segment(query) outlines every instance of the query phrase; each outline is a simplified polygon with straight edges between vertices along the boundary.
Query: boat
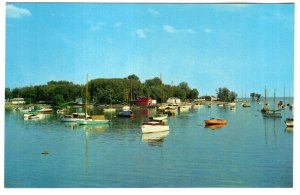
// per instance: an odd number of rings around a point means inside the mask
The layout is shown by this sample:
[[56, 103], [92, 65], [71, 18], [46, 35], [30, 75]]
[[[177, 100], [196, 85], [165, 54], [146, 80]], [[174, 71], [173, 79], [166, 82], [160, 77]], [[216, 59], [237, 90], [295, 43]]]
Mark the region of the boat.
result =
[[288, 127], [293, 127], [293, 118], [286, 118], [285, 123], [287, 128]]
[[169, 127], [166, 121], [160, 120], [149, 120], [151, 121], [147, 121], [143, 123], [141, 129], [142, 127], [142, 133], [152, 133], [165, 131], [169, 131]]
[[251, 107], [251, 106], [245, 103], [242, 103], [242, 107]]
[[223, 119], [218, 119], [212, 118], [208, 120], [203, 121], [205, 122], [205, 125], [226, 125], [227, 124], [227, 120]]
[[116, 112], [116, 108], [111, 108], [113, 107], [109, 108], [104, 108], [103, 111], [106, 112]]
[[77, 120], [76, 122], [80, 125], [84, 125], [101, 124], [106, 124], [110, 122], [108, 119], [107, 121], [103, 115], [99, 115], [93, 116], [88, 117], [88, 87], [88, 74], [86, 77], [86, 93], [85, 110], [85, 118], [82, 120]]
[[45, 114], [49, 114], [53, 113], [53, 109], [51, 108], [41, 108], [43, 109], [39, 110], [40, 113]]
[[277, 112], [276, 110], [270, 110], [267, 112], [263, 113], [263, 116], [266, 117], [282, 117], [281, 112]]
[[62, 110], [57, 110], [57, 114], [65, 113], [68, 112], [68, 109], [60, 109]]
[[156, 114], [155, 116], [151, 117], [149, 117], [149, 119], [158, 120], [163, 120], [167, 119], [168, 115], [169, 114]]
[[265, 89], [265, 93], [264, 102], [264, 106], [261, 110], [262, 113], [265, 113], [269, 111], [267, 99], [267, 95], [266, 86]]
[[118, 116], [121, 117], [133, 117], [134, 115], [132, 111], [130, 110], [124, 110], [126, 111], [122, 111], [118, 113]]
[[116, 112], [116, 108], [113, 108], [112, 105], [112, 99], [110, 96], [110, 107], [109, 108], [105, 108], [104, 107], [103, 112]]
[[40, 119], [41, 118], [39, 114], [24, 114], [24, 120], [36, 119]]
[[273, 102], [274, 109], [272, 110], [268, 110], [263, 113], [262, 113], [264, 117], [280, 117], [280, 118], [282, 117], [281, 112], [278, 112], [282, 110], [283, 109], [277, 110], [275, 110], [275, 105], [276, 103], [275, 98], [276, 100], [275, 91], [277, 90], [274, 90], [274, 104]]
[[[61, 118], [61, 122], [76, 122], [80, 120], [84, 120], [86, 118], [85, 113], [73, 113], [70, 115], [65, 115]], [[89, 117], [88, 115], [87, 117]]]
[[230, 107], [236, 106], [236, 103], [234, 102], [228, 102], [230, 103], [226, 103], [225, 106]]
[[178, 108], [180, 112], [188, 112], [190, 110], [190, 106], [179, 106]]
[[178, 111], [177, 107], [169, 106], [167, 106], [164, 111], [164, 113], [168, 114], [169, 115], [176, 115], [177, 111]]
[[219, 107], [224, 107], [224, 104], [220, 104], [222, 103], [216, 105]]

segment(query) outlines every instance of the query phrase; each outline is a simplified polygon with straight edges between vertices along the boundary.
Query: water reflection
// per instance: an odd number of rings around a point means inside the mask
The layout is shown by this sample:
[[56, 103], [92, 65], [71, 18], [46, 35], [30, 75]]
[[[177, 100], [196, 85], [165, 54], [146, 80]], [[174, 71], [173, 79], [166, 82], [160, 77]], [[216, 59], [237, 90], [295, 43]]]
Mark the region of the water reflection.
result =
[[208, 128], [213, 130], [217, 130], [226, 126], [226, 124], [221, 124], [223, 125], [205, 125], [205, 128]]
[[275, 118], [269, 118], [263, 117], [264, 123], [265, 139], [265, 143], [268, 144], [268, 139], [270, 135], [271, 137], [271, 133], [269, 136], [268, 133], [268, 123], [272, 123], [274, 124], [269, 124], [273, 126], [273, 134], [275, 147], [277, 144], [277, 131], [276, 126], [279, 121], [279, 123], [281, 122], [281, 118], [273, 117]]
[[164, 138], [168, 136], [169, 135], [169, 131], [162, 131], [162, 132], [146, 133], [142, 134], [142, 141], [145, 142], [160, 142], [164, 140]]

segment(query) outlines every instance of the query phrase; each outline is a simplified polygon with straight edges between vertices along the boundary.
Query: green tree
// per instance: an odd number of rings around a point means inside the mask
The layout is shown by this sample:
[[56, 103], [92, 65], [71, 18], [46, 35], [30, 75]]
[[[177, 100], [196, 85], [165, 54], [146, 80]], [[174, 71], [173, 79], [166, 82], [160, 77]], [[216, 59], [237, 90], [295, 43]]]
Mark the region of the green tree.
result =
[[11, 99], [12, 97], [12, 92], [10, 88], [5, 88], [5, 99]]
[[234, 92], [233, 91], [231, 92], [228, 88], [224, 87], [222, 88], [220, 88], [216, 90], [217, 96], [217, 98], [221, 101], [226, 102], [230, 102], [235, 100], [237, 96], [238, 95]]

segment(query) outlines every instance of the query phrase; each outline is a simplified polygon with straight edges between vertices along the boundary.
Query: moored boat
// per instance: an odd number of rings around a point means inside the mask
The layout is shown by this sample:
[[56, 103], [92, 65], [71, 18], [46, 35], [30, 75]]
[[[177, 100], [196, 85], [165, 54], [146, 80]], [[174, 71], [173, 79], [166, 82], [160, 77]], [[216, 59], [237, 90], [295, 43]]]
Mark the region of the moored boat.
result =
[[104, 108], [103, 111], [106, 112], [116, 112], [116, 108]]
[[285, 123], [287, 127], [293, 127], [293, 118], [286, 118]]
[[208, 120], [203, 121], [205, 122], [205, 125], [226, 125], [227, 124], [227, 120], [223, 119], [218, 119], [212, 118]]
[[142, 133], [151, 133], [165, 131], [169, 131], [169, 127], [167, 123], [168, 122], [166, 122], [162, 120], [152, 120], [150, 121], [144, 122], [141, 128], [142, 128]]
[[120, 112], [118, 114], [119, 117], [133, 117], [134, 115], [132, 111], [131, 110], [128, 110]]
[[282, 117], [281, 112], [277, 112], [276, 110], [270, 110], [264, 113], [263, 114], [264, 117]]
[[152, 117], [148, 117], [151, 119], [156, 120], [163, 120], [167, 119], [168, 115], [166, 114], [158, 114]]

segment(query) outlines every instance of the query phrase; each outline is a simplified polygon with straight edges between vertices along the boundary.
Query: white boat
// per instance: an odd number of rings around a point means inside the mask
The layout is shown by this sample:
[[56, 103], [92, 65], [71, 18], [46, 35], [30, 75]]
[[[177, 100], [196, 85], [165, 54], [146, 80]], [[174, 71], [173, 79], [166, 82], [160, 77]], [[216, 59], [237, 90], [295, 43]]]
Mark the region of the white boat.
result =
[[60, 114], [68, 112], [68, 109], [60, 109], [62, 110], [57, 110], [57, 114]]
[[150, 117], [150, 119], [157, 120], [164, 120], [168, 118], [168, 115], [166, 114], [158, 114], [152, 117]]
[[293, 127], [293, 118], [286, 118], [285, 123], [287, 127]]
[[116, 112], [116, 108], [104, 108], [103, 111], [106, 112]]
[[42, 119], [41, 115], [39, 114], [24, 114], [24, 120], [40, 119]]
[[84, 125], [101, 124], [105, 124], [109, 123], [109, 120], [102, 119], [100, 119], [104, 117], [102, 116], [94, 116], [88, 117], [88, 87], [88, 74], [86, 77], [86, 93], [85, 110], [85, 118], [82, 120], [77, 120], [76, 122], [80, 125]]
[[201, 108], [205, 106], [202, 104], [196, 104], [191, 107], [195, 109], [197, 108]]
[[179, 109], [180, 112], [188, 112], [190, 109], [190, 107], [188, 106], [180, 106]]
[[129, 111], [130, 110], [130, 106], [125, 106], [121, 109], [124, 111]]
[[236, 106], [236, 103], [234, 102], [229, 102], [231, 103], [226, 103], [225, 106], [231, 107]]
[[169, 131], [169, 127], [165, 121], [159, 120], [151, 120], [153, 121], [144, 122], [142, 126], [142, 133], [151, 133], [165, 131]]

